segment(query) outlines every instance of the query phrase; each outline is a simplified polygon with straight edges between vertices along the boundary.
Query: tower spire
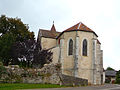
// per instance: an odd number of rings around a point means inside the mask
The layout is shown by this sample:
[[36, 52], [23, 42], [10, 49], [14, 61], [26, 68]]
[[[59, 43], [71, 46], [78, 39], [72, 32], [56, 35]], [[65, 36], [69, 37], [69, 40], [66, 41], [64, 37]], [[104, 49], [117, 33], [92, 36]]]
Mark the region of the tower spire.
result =
[[51, 30], [52, 32], [56, 32], [56, 31], [54, 24], [54, 20], [53, 22], [53, 26], [52, 24]]

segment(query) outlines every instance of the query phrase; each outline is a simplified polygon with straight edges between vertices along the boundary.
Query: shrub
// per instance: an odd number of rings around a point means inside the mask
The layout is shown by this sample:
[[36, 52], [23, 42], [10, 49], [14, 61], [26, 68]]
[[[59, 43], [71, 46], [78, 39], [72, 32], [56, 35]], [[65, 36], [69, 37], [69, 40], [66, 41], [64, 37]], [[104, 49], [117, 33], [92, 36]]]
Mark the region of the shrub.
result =
[[106, 83], [110, 83], [112, 81], [110, 79], [106, 79], [105, 82]]
[[3, 74], [7, 74], [7, 70], [6, 69], [3, 65], [1, 61], [0, 64], [0, 80]]
[[120, 70], [119, 70], [116, 75], [116, 82], [114, 83], [120, 84]]

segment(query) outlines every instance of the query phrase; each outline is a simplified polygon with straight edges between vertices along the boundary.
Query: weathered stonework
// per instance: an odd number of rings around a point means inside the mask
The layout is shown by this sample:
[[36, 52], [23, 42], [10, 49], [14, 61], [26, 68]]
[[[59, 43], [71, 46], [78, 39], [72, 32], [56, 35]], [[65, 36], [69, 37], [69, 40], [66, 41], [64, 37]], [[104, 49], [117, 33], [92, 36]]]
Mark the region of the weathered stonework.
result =
[[[57, 36], [55, 41], [52, 41], [48, 39], [49, 43], [51, 43], [50, 45], [46, 43], [45, 45], [47, 45], [44, 47], [49, 47], [51, 44], [51, 47], [55, 47], [53, 49], [53, 54], [54, 58], [53, 59], [53, 63], [58, 61], [59, 62], [61, 63], [61, 67], [62, 73], [63, 74], [76, 77], [87, 79], [89, 84], [103, 84], [103, 52], [100, 47], [101, 47], [101, 45], [97, 38], [98, 38], [97, 34], [89, 28], [82, 23], [79, 23], [75, 25], [62, 32]], [[86, 39], [87, 41], [87, 56], [82, 55], [83, 44], [83, 40]], [[73, 41], [73, 55], [68, 55], [69, 44], [69, 40], [72, 39]], [[41, 44], [44, 45], [43, 41], [45, 40], [41, 41]], [[59, 51], [59, 54], [56, 52]], [[58, 60], [55, 60], [57, 59], [58, 57]], [[49, 32], [51, 32], [50, 30]], [[54, 59], [55, 57], [56, 59]]]
[[88, 84], [88, 80], [86, 79], [78, 78], [73, 76], [63, 75], [62, 76], [63, 80], [62, 78], [63, 84], [63, 85], [67, 85], [76, 86], [87, 86]]
[[41, 69], [27, 69], [19, 68], [19, 67], [15, 65], [14, 67], [14, 65], [6, 67], [5, 67], [7, 71], [7, 73], [2, 75], [1, 79], [0, 77], [0, 82], [3, 83], [43, 83], [41, 84], [47, 83], [52, 84], [67, 85], [87, 85], [88, 83], [89, 82], [85, 79], [72, 77], [71, 76], [63, 75], [61, 72], [61, 68], [60, 70], [61, 64], [57, 63], [56, 64], [50, 63], [52, 64], [47, 64]]
[[54, 47], [52, 46], [56, 46], [56, 39], [50, 38], [46, 38], [42, 37], [41, 40], [43, 50], [44, 49], [48, 49]]

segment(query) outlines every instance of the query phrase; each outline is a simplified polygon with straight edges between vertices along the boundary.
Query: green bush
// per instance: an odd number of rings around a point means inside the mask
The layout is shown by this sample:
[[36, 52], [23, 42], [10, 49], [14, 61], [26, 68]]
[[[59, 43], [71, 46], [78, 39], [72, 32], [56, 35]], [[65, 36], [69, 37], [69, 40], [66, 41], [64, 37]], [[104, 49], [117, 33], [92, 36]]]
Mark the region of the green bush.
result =
[[112, 81], [110, 79], [106, 79], [105, 82], [106, 83], [110, 83]]
[[118, 84], [120, 84], [120, 78], [117, 78], [115, 83]]
[[[3, 64], [4, 63], [0, 62], [0, 66], [3, 66]], [[1, 57], [0, 59], [1, 61]]]
[[116, 75], [116, 82], [114, 83], [119, 84], [120, 84], [120, 70], [119, 70]]
[[120, 84], [120, 70], [119, 70], [116, 75], [116, 82], [114, 83], [119, 84]]
[[6, 69], [0, 61], [0, 80], [3, 74], [7, 74], [7, 70]]

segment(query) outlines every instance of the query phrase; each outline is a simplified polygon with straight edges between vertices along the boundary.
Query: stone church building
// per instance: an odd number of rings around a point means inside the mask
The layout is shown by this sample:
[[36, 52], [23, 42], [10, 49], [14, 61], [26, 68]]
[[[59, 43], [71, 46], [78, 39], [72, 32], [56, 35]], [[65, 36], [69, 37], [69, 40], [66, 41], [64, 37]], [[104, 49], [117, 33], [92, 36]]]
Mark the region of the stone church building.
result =
[[43, 49], [47, 49], [51, 48], [51, 50], [53, 53], [53, 63], [61, 62], [61, 69], [63, 74], [67, 75], [81, 78], [88, 79], [88, 83], [91, 84], [102, 84], [103, 82], [103, 52], [101, 49], [101, 44], [97, 38], [98, 38], [98, 35], [96, 33], [81, 22], [61, 32], [56, 31], [54, 24], [53, 25], [51, 29], [52, 30], [48, 30], [40, 29], [38, 35], [38, 41], [40, 41]]

